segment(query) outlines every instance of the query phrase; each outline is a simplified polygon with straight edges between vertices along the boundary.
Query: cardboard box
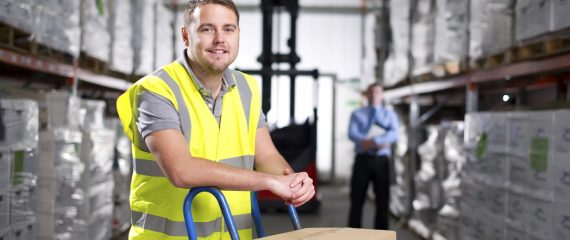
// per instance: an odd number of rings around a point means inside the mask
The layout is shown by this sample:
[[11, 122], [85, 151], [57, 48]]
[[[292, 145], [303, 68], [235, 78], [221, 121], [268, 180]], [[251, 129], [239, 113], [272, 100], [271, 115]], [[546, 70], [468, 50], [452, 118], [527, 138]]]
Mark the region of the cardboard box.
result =
[[529, 203], [528, 197], [509, 191], [508, 195], [507, 212], [507, 221], [510, 227], [513, 227], [517, 229], [526, 229], [528, 222], [528, 217], [530, 216], [529, 211]]
[[392, 231], [388, 231], [364, 229], [342, 228], [305, 228], [303, 229], [289, 232], [266, 237], [259, 239], [268, 240], [315, 240], [335, 240], [348, 239], [371, 240], [396, 240], [396, 232]]
[[554, 195], [555, 201], [570, 199], [570, 126], [570, 111], [558, 111], [555, 115], [555, 121], [553, 135], [554, 133], [554, 140], [553, 161], [549, 161], [549, 168], [552, 169], [552, 174], [550, 174], [551, 179], [554, 189]]
[[525, 41], [537, 37], [550, 31], [551, 25], [551, 16], [552, 0], [518, 0], [516, 7], [516, 41]]
[[528, 240], [527, 235], [525, 230], [518, 229], [516, 228], [508, 227], [507, 230], [507, 240]]
[[555, 202], [554, 205], [555, 210], [554, 213], [554, 239], [566, 239], [570, 234], [570, 201], [566, 200], [566, 201]]
[[508, 120], [508, 153], [509, 175], [509, 179], [510, 187], [521, 187], [526, 189], [530, 189], [531, 168], [530, 165], [530, 136], [527, 135], [531, 132], [526, 130], [530, 124], [528, 113], [509, 113]]
[[0, 123], [2, 127], [2, 131], [0, 131], [0, 144], [4, 147], [35, 147], [37, 144], [38, 120], [38, 107], [37, 103], [31, 100], [17, 99], [0, 99]]
[[10, 224], [9, 225], [10, 209], [10, 196], [9, 192], [4, 192], [0, 191], [0, 229], [8, 228]]
[[553, 1], [552, 26], [552, 30], [555, 31], [564, 29], [570, 27], [570, 14], [567, 13], [570, 12], [570, 1], [557, 0], [559, 1]]
[[527, 180], [530, 188], [534, 194], [535, 193], [540, 197], [552, 194], [552, 184], [549, 179], [549, 175], [552, 175], [552, 169], [547, 168], [552, 160], [553, 139], [554, 111], [539, 111], [528, 113], [529, 119], [529, 125], [524, 130], [528, 132], [525, 135], [529, 137], [528, 148], [530, 151], [528, 155], [530, 172], [531, 173]]
[[12, 175], [11, 177], [12, 170], [11, 165], [12, 160], [11, 159], [11, 152], [9, 151], [4, 151], [0, 150], [0, 191], [6, 191], [10, 188]]
[[485, 228], [484, 232], [487, 233], [485, 237], [480, 239], [497, 240], [507, 239], [506, 238], [507, 231], [506, 230], [507, 228], [505, 223], [503, 214], [501, 214], [495, 215], [494, 213], [490, 213], [485, 217], [486, 218], [481, 220], [483, 223], [483, 227]]
[[484, 190], [485, 193], [486, 191], [486, 197], [484, 197], [488, 200], [486, 202], [487, 206], [486, 207], [489, 212], [496, 215], [497, 216], [501, 216], [499, 217], [504, 218], [506, 213], [507, 195], [507, 192], [505, 188], [489, 186], [487, 186]]
[[550, 201], [546, 201], [535, 199], [529, 198], [528, 224], [528, 228], [533, 230], [528, 232], [530, 236], [540, 239], [552, 239], [553, 235], [554, 214], [553, 203]]

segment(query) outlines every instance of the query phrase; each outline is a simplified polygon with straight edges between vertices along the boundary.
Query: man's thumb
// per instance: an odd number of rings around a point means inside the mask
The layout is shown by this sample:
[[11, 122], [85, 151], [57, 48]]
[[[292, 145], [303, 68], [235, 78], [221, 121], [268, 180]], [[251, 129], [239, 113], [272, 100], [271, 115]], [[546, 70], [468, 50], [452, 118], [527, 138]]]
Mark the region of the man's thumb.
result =
[[289, 175], [294, 173], [292, 169], [288, 168], [286, 168], [286, 170], [285, 168], [283, 172], [284, 174], [285, 175]]

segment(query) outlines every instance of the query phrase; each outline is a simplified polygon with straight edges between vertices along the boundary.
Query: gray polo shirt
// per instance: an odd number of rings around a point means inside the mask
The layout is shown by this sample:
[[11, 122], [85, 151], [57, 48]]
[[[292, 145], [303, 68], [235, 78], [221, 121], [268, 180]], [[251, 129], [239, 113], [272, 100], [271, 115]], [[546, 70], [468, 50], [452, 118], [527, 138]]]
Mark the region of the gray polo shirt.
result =
[[[165, 129], [175, 129], [182, 130], [178, 113], [175, 107], [168, 99], [153, 92], [145, 91], [138, 97], [138, 115], [136, 121], [138, 129], [143, 139], [149, 134], [153, 132]], [[229, 91], [237, 91], [235, 82], [233, 79], [231, 70], [226, 69], [224, 73], [222, 87], [218, 99], [214, 99], [210, 91], [206, 89], [200, 81], [194, 74], [187, 60], [186, 53], [184, 49], [184, 56], [178, 60], [186, 69], [193, 80], [194, 85], [202, 96], [206, 104], [217, 121], [219, 126], [221, 121], [222, 105], [222, 97]], [[266, 127], [266, 122], [265, 116], [261, 110], [257, 128]]]

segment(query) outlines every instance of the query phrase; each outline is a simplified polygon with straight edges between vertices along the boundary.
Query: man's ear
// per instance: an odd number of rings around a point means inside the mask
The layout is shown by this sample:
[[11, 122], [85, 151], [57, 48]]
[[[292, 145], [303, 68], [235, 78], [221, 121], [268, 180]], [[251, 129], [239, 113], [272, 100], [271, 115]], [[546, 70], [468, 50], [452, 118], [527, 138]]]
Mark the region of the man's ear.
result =
[[185, 46], [186, 47], [190, 46], [189, 45], [189, 39], [187, 30], [185, 26], [183, 26], [181, 27], [182, 39]]

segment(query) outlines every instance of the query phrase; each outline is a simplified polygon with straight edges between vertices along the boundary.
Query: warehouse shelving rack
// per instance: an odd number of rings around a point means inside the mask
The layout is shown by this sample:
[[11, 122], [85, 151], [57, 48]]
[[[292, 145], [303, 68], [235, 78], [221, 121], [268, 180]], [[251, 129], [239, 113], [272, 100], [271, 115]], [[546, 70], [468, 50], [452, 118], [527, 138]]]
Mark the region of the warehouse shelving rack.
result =
[[550, 73], [554, 73], [564, 71], [570, 69], [570, 52], [566, 54], [542, 59], [530, 60], [503, 66], [499, 66], [494, 68], [478, 70], [465, 73], [458, 75], [426, 82], [414, 83], [409, 85], [386, 90], [385, 95], [386, 100], [391, 101], [406, 97], [417, 95], [434, 93], [445, 90], [470, 86], [482, 83], [487, 83], [499, 81], [508, 81], [515, 78]]
[[6, 69], [11, 68], [21, 68], [27, 71], [31, 71], [53, 75], [64, 78], [70, 78], [100, 86], [115, 91], [124, 91], [132, 84], [126, 80], [100, 74], [68, 64], [58, 62], [51, 59], [48, 59], [35, 56], [22, 54], [15, 51], [4, 49], [0, 49], [0, 62], [2, 62]]
[[[480, 60], [474, 61], [474, 65], [468, 66], [462, 73], [424, 81], [418, 81], [412, 77], [404, 84], [391, 88], [386, 88], [384, 95], [386, 101], [394, 105], [398, 109], [407, 114], [408, 136], [408, 148], [410, 159], [407, 169], [418, 169], [417, 162], [417, 148], [421, 142], [421, 125], [431, 122], [436, 122], [440, 119], [458, 119], [457, 117], [470, 112], [495, 110], [540, 109], [566, 108], [570, 107], [570, 92], [567, 87], [570, 83], [570, 53], [567, 42], [561, 50], [555, 52], [539, 51], [525, 55], [520, 53], [528, 50], [526, 45], [515, 47], [515, 61], [507, 61], [491, 65], [482, 63], [492, 61], [497, 57], [493, 55]], [[408, 210], [402, 217], [411, 218], [414, 182], [413, 173], [408, 175], [407, 183], [410, 188], [410, 196], [405, 204]], [[455, 108], [457, 114], [441, 113], [443, 109], [451, 107]], [[545, 38], [545, 40], [536, 42], [531, 45], [544, 44], [551, 39]], [[453, 98], [458, 99], [449, 105], [445, 101]], [[511, 100], [500, 99], [505, 95], [511, 96]]]

